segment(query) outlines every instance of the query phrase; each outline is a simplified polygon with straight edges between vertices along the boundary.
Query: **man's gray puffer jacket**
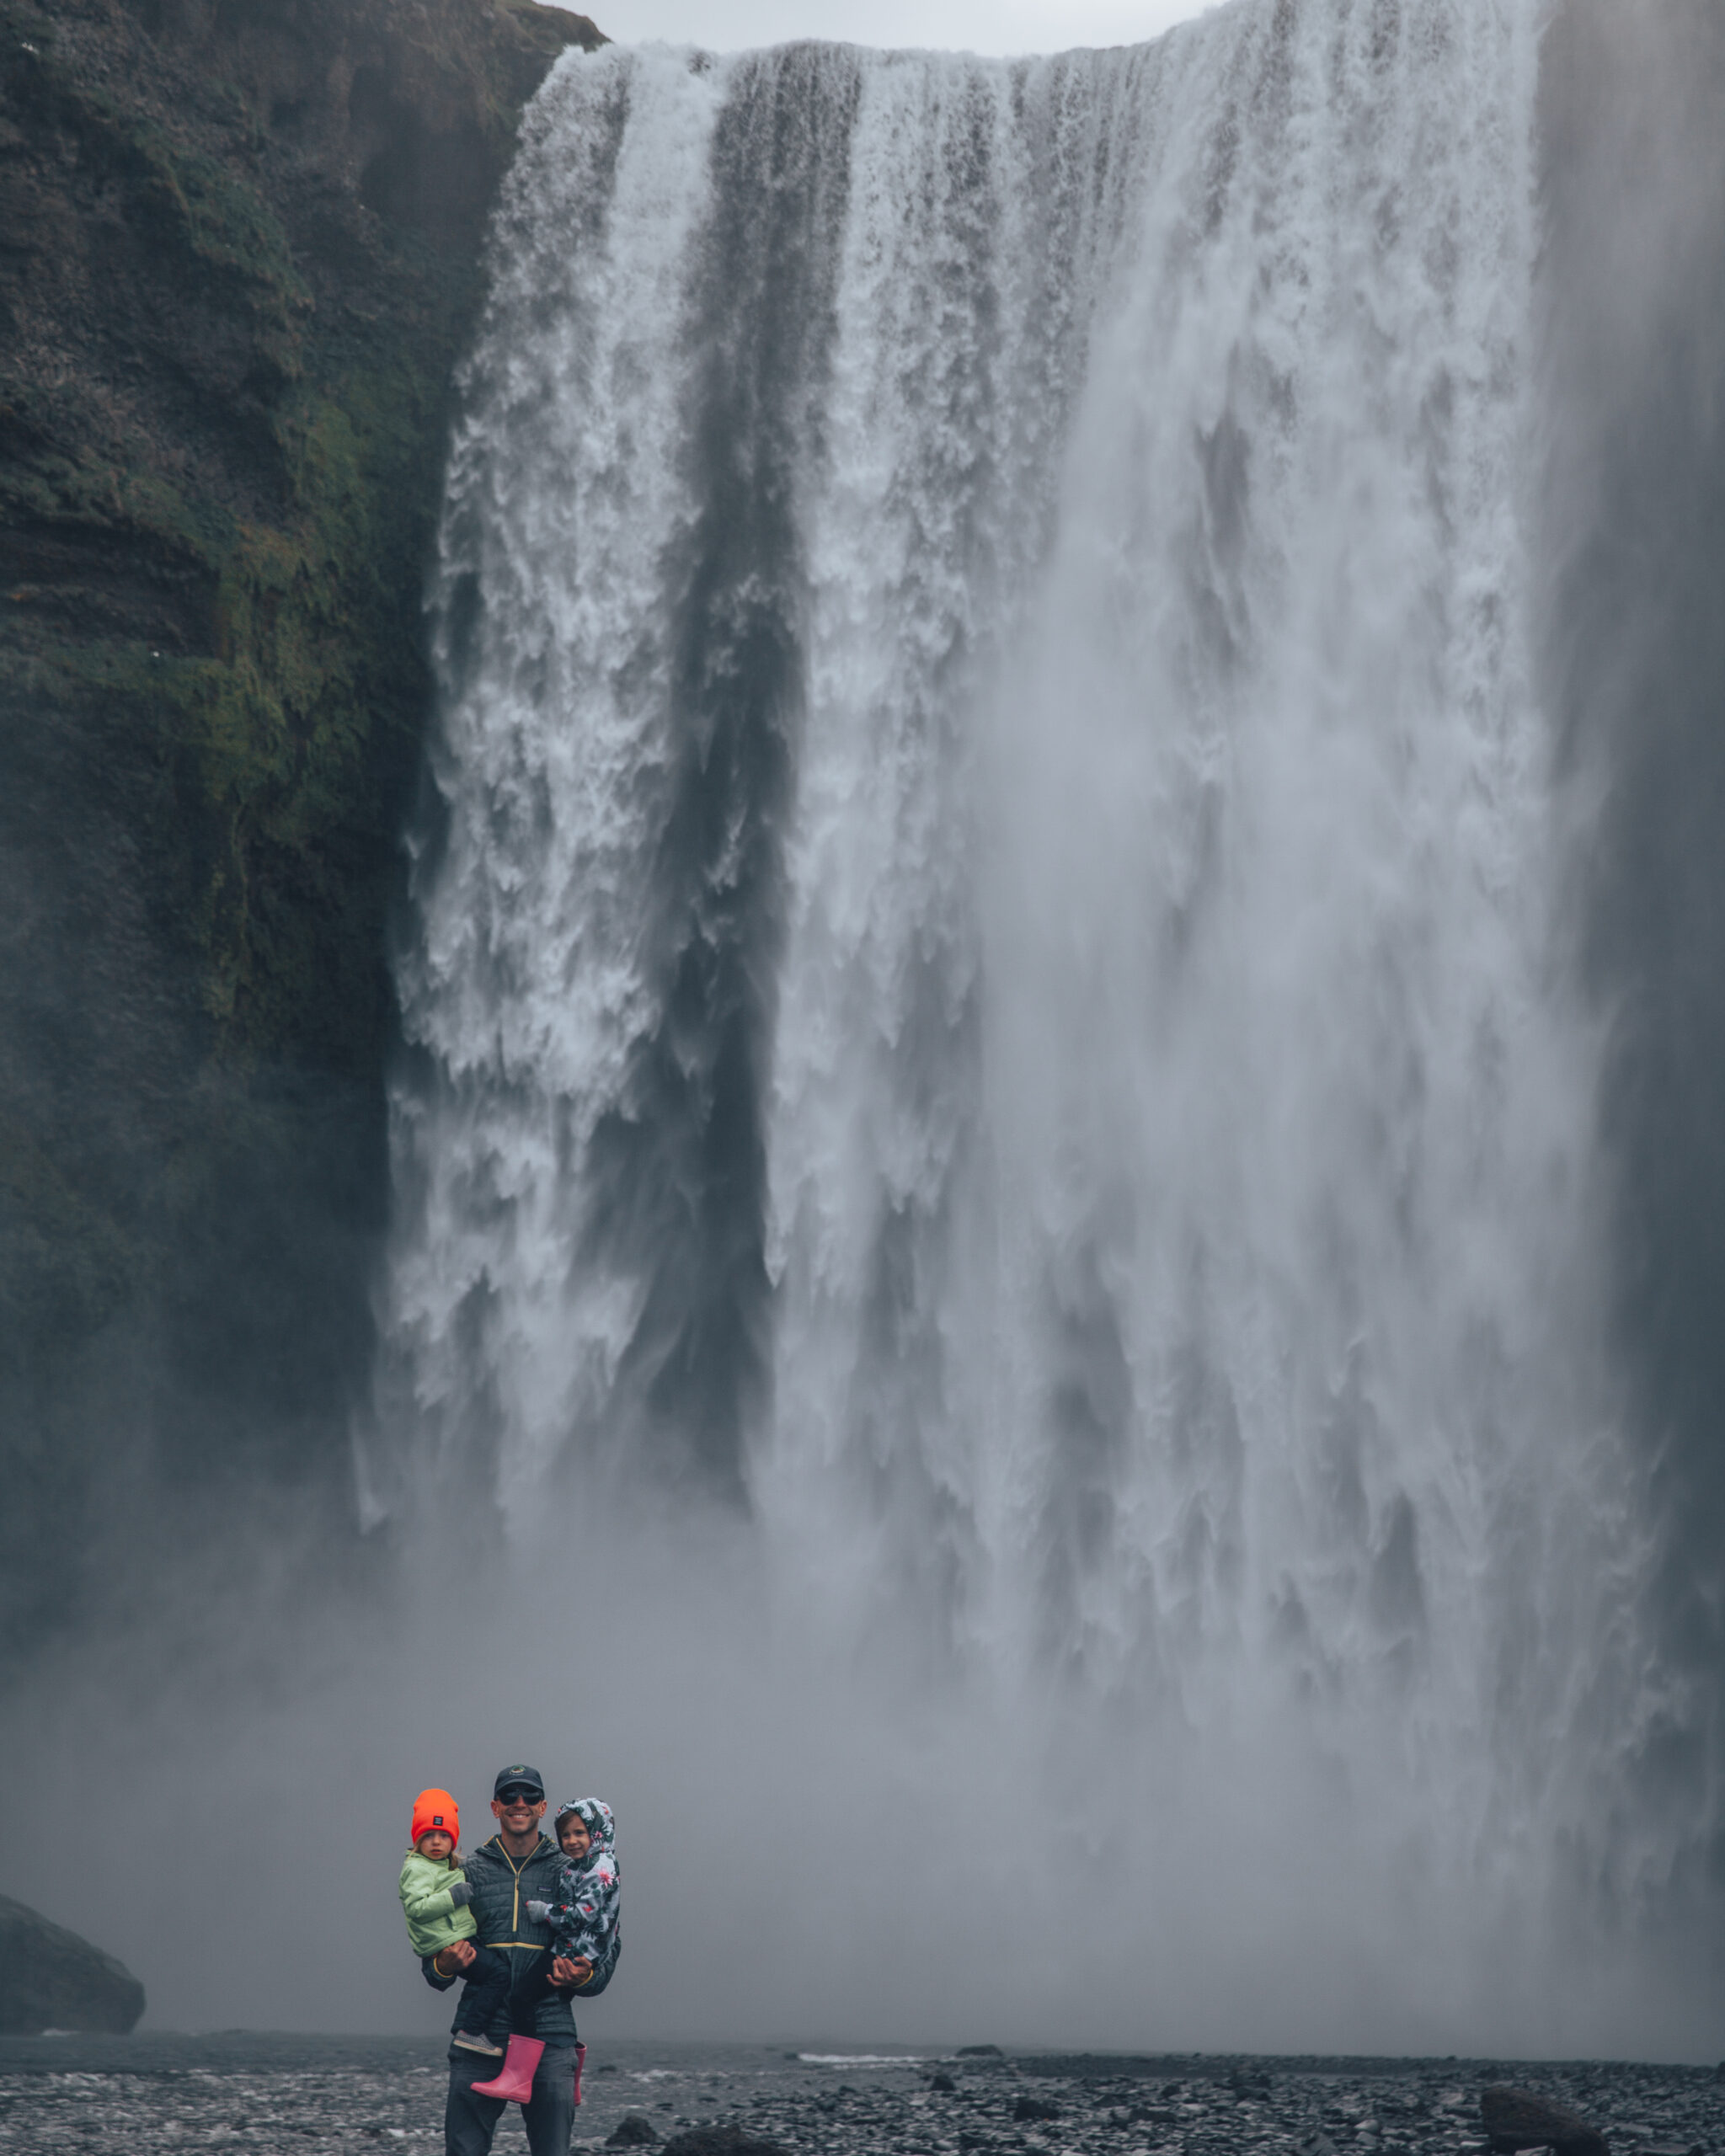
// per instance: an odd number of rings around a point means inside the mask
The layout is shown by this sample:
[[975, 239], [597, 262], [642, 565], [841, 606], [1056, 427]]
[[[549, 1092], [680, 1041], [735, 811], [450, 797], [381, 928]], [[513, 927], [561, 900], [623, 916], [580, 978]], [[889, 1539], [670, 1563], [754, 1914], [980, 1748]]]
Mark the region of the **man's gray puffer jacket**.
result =
[[[567, 2044], [576, 2040], [572, 1999], [593, 1998], [606, 1988], [617, 1964], [619, 1942], [614, 1935], [610, 1951], [588, 1984], [574, 1993], [542, 1990], [536, 2001], [516, 1994], [534, 1988], [532, 1979], [548, 1970], [551, 1927], [527, 1917], [528, 1900], [553, 1901], [563, 1856], [555, 1844], [542, 1833], [534, 1849], [517, 1867], [495, 1836], [462, 1860], [464, 1874], [474, 1890], [470, 1907], [477, 1924], [475, 1944], [508, 1953], [515, 1971], [509, 1999], [487, 2032], [499, 2043], [513, 2032]], [[435, 1990], [446, 1990], [461, 1979], [438, 1975], [431, 1958], [421, 1962], [426, 1980]]]

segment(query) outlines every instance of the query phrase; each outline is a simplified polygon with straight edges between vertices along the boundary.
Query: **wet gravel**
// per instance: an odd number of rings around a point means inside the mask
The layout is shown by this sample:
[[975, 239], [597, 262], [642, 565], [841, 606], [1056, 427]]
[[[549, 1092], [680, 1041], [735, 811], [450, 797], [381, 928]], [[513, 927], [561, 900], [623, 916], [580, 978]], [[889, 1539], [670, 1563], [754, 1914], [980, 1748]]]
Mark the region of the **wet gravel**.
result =
[[[578, 2148], [692, 2141], [678, 2156], [750, 2156], [750, 2144], [769, 2144], [797, 2156], [1483, 2156], [1477, 2095], [1487, 2083], [1508, 2081], [1567, 2105], [1609, 2135], [1615, 2156], [1725, 2156], [1725, 2069], [1599, 2064], [1546, 2066], [1486, 2062], [809, 2053], [759, 2047], [596, 2043], [589, 2055], [586, 2101], [575, 2117]], [[441, 2150], [445, 2065], [440, 2046], [425, 2040], [261, 2036], [236, 2032], [216, 2037], [0, 2039], [0, 2156], [147, 2156], [147, 2152], [239, 2147], [312, 2156]], [[510, 2111], [494, 2143], [501, 2156], [525, 2148], [517, 2111]]]

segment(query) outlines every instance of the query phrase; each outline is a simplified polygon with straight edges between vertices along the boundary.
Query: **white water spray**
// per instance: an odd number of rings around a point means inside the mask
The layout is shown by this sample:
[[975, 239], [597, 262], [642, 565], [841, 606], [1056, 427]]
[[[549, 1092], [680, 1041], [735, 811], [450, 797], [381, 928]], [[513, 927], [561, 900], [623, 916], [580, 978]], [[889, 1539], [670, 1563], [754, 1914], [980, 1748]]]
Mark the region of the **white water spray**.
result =
[[[1669, 1854], [1623, 1825], [1642, 1689], [1634, 1497], [1600, 1360], [1590, 1160], [1596, 1044], [1564, 984], [1550, 740], [1532, 687], [1528, 539], [1535, 13], [1484, 0], [1243, 0], [1146, 48], [1012, 65], [806, 46], [721, 62], [662, 51], [566, 57], [535, 104], [494, 243], [492, 302], [466, 381], [437, 582], [442, 823], [421, 851], [401, 994], [415, 1062], [393, 1102], [398, 1199], [377, 1421], [361, 1463], [375, 1512], [432, 1487], [490, 1488], [518, 1549], [743, 1500], [774, 1618], [760, 1658], [916, 1809], [921, 1828], [896, 1924], [859, 1897], [834, 1924], [911, 2014], [966, 2002], [1093, 2041], [1276, 2042], [1455, 2046], [1517, 2012], [1523, 2041], [1582, 2042], [1600, 2022], [1582, 1988], [1527, 1989], [1609, 1891], [1621, 1915]], [[991, 1839], [1025, 1795], [1062, 1821], [1058, 1879]], [[960, 1977], [932, 1943], [1012, 1880]], [[821, 1796], [817, 1742], [777, 1725], [785, 1780]]]

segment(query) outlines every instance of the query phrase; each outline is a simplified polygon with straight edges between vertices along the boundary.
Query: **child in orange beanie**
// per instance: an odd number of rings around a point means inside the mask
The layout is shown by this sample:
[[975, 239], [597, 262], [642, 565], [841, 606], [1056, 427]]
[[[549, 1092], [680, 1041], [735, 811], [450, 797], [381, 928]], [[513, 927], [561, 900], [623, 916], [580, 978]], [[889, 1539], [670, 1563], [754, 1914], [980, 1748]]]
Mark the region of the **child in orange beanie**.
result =
[[[412, 1947], [424, 1960], [462, 1939], [473, 1940], [478, 1927], [467, 1907], [474, 1892], [462, 1872], [458, 1854], [459, 1811], [454, 1798], [446, 1790], [430, 1787], [415, 1799], [410, 1828], [411, 1848], [403, 1864], [398, 1886]], [[486, 2031], [504, 2004], [512, 1976], [509, 1957], [491, 1949], [476, 1946], [474, 1958], [462, 1972], [467, 1985], [455, 2020], [452, 2042], [491, 2057], [503, 2057], [502, 2047], [491, 2040]]]

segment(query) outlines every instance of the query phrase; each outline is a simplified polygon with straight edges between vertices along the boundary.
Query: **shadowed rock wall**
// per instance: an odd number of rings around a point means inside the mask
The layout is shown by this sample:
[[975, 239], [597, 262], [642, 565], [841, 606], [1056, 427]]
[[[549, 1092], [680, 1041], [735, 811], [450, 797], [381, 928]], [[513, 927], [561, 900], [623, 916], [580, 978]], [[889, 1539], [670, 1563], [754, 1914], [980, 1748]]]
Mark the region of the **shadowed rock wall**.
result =
[[0, 1896], [0, 2035], [33, 2035], [48, 2029], [121, 2034], [130, 2031], [145, 2010], [144, 1988], [123, 1965], [73, 1932], [53, 1924], [23, 1903]]
[[585, 18], [513, 0], [0, 0], [0, 1643], [17, 1649], [129, 1577], [147, 1591], [156, 1566], [139, 1524], [147, 1497], [180, 1540], [225, 1517], [224, 1491], [299, 1509], [311, 1532], [346, 1534], [344, 1407], [370, 1355], [367, 1277], [387, 1198], [382, 1071], [393, 1021], [384, 952], [400, 830], [428, 699], [419, 606], [446, 430], [446, 383], [477, 296], [483, 226], [521, 107], [563, 46], [603, 42]]
[[[1642, 1757], [1649, 1805], [1693, 1828], [1696, 1870], [1665, 1884], [1679, 1907], [1725, 1882], [1725, 13], [1710, 0], [1565, 0], [1546, 40], [1542, 67], [1546, 349], [1541, 400], [1548, 456], [1541, 544], [1547, 570], [1547, 691], [1592, 835], [1573, 912], [1607, 1042], [1602, 1137], [1613, 1200], [1610, 1243], [1621, 1368], [1647, 1465], [1664, 1652], [1659, 1690], [1646, 1700]], [[1630, 1900], [1640, 1860], [1626, 1832], [1610, 1888]], [[1714, 1979], [1722, 1965], [1716, 1933], [1710, 1953]]]

